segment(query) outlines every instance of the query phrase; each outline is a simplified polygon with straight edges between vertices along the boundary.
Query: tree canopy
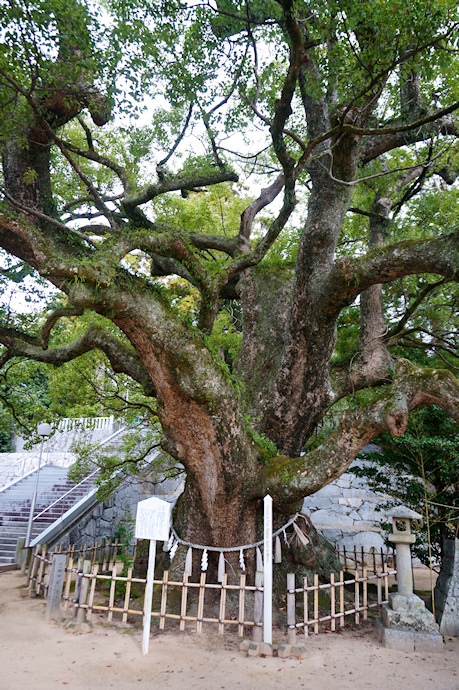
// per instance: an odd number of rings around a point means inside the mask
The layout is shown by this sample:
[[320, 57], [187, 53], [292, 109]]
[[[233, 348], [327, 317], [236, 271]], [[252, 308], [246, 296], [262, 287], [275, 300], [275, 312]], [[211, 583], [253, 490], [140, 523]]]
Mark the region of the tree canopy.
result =
[[290, 515], [302, 498], [342, 474], [367, 442], [383, 431], [400, 438], [414, 409], [434, 403], [458, 420], [456, 288], [459, 271], [457, 202], [458, 8], [454, 0], [368, 3], [305, 0], [165, 2], [57, 0], [12, 1], [1, 6], [0, 88], [2, 167], [0, 226], [4, 281], [23, 281], [32, 272], [58, 289], [43, 319], [2, 307], [0, 334], [3, 374], [27, 359], [57, 367], [99, 350], [114, 373], [130, 378], [162, 431], [161, 446], [187, 470], [186, 488], [176, 516], [179, 529], [192, 540], [221, 545], [252, 541], [263, 494], [272, 493], [277, 516]]

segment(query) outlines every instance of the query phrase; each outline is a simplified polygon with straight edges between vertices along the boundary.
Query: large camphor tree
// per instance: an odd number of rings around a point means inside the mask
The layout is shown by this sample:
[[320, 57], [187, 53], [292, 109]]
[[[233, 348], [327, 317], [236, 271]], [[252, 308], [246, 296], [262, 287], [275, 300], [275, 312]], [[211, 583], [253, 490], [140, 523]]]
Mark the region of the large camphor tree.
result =
[[[176, 525], [179, 536], [194, 543], [230, 547], [254, 542], [265, 493], [271, 493], [278, 524], [294, 513], [304, 498], [339, 476], [369, 441], [384, 430], [401, 437], [411, 410], [434, 403], [458, 419], [458, 382], [452, 372], [456, 327], [450, 320], [454, 284], [459, 274], [458, 226], [455, 205], [458, 14], [456, 2], [322, 0], [158, 2], [61, 0], [11, 0], [1, 6], [0, 94], [2, 163], [0, 241], [4, 253], [2, 277], [18, 280], [31, 268], [61, 292], [40, 327], [4, 307], [0, 335], [3, 369], [24, 358], [59, 366], [95, 349], [103, 352], [114, 371], [129, 376], [155, 404], [163, 449], [186, 469], [186, 486], [177, 508]], [[83, 314], [85, 330], [65, 345], [57, 335], [61, 324]]]

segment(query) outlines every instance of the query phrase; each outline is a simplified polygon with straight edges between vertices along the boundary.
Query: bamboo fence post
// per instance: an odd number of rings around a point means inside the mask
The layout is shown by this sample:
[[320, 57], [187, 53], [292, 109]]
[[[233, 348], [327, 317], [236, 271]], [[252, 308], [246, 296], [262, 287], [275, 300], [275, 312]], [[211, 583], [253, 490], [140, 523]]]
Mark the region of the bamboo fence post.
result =
[[114, 543], [113, 558], [113, 564], [115, 564], [117, 560], [118, 553], [119, 547], [119, 541], [117, 538]]
[[296, 630], [295, 607], [295, 574], [290, 572], [287, 576], [287, 643], [290, 645], [296, 645]]
[[[79, 595], [81, 584], [81, 573], [83, 566], [83, 560], [81, 556], [77, 559], [77, 572], [75, 584], [74, 597], [74, 606], [79, 600]], [[74, 612], [76, 616], [76, 608]]]
[[345, 616], [344, 593], [344, 572], [340, 570], [340, 577], [339, 575], [340, 583], [340, 591], [339, 595], [340, 603], [340, 627], [344, 627], [345, 623]]
[[42, 545], [41, 557], [42, 557], [40, 562], [39, 569], [37, 577], [36, 590], [36, 594], [39, 595], [40, 593], [41, 586], [43, 582], [43, 578], [45, 563], [47, 552], [47, 544]]
[[219, 634], [224, 634], [224, 624], [226, 608], [226, 595], [227, 577], [227, 573], [224, 573], [222, 578], [221, 587], [220, 605], [219, 612]]
[[238, 636], [243, 638], [244, 634], [244, 629], [245, 607], [245, 597], [246, 577], [246, 573], [241, 573], [240, 578], [239, 601], [238, 629]]
[[344, 569], [347, 570], [347, 560], [346, 547], [344, 546], [343, 545], [344, 562]]
[[31, 558], [31, 564], [29, 574], [29, 583], [28, 581], [29, 589], [29, 596], [32, 596], [32, 591], [35, 574], [35, 572], [38, 566], [38, 558], [39, 546], [37, 546], [34, 551]]
[[70, 589], [72, 580], [74, 563], [73, 556], [73, 551], [69, 551], [67, 563], [67, 575], [65, 584], [64, 589], [64, 598], [65, 600], [64, 607], [66, 611], [68, 609], [70, 593]]
[[308, 581], [307, 577], [304, 577], [303, 588], [303, 593], [304, 615], [304, 636], [307, 637], [309, 636], [309, 621], [308, 598]]
[[331, 617], [330, 628], [333, 633], [336, 629], [336, 623], [335, 616], [336, 612], [335, 593], [336, 595], [335, 588], [335, 575], [332, 571], [330, 574], [330, 613]]
[[110, 537], [108, 541], [108, 544], [106, 544], [106, 565], [107, 569], [110, 569], [114, 564], [112, 556], [113, 554], [113, 539]]
[[388, 602], [389, 589], [389, 585], [388, 581], [389, 577], [387, 571], [387, 565], [385, 562], [383, 565], [384, 591], [384, 601]]
[[358, 568], [358, 563], [357, 548], [355, 544], [354, 547], [354, 570], [357, 570]]
[[367, 568], [364, 568], [363, 571], [363, 608], [364, 610], [363, 615], [363, 619], [367, 621], [368, 615], [368, 583]]
[[162, 590], [160, 612], [160, 621], [159, 627], [162, 631], [165, 626], [165, 617], [167, 605], [168, 585], [169, 572], [165, 569], [163, 576]]
[[377, 600], [379, 609], [381, 608], [382, 604], [382, 582], [381, 567], [378, 566], [377, 571]]
[[361, 549], [361, 556], [362, 574], [365, 564], [365, 559], [364, 548], [362, 544]]
[[262, 589], [263, 583], [263, 575], [262, 571], [256, 571], [255, 576], [255, 585], [256, 589], [254, 595], [254, 611], [253, 616], [254, 620], [253, 637], [253, 641], [258, 643], [262, 642], [263, 632], [262, 624], [263, 612], [263, 593]]
[[132, 567], [128, 568], [126, 584], [126, 588], [124, 602], [124, 609], [122, 618], [122, 622], [125, 623], [127, 622], [127, 617], [129, 608], [130, 596], [131, 587], [132, 581]]
[[98, 564], [94, 564], [92, 567], [91, 580], [91, 584], [89, 596], [88, 601], [87, 618], [88, 622], [91, 619], [93, 611], [93, 606], [97, 581], [98, 568]]
[[357, 569], [354, 572], [355, 579], [354, 583], [355, 593], [355, 623], [357, 626], [360, 622], [360, 616], [359, 612], [360, 608], [360, 598], [359, 581], [359, 577]]
[[373, 573], [376, 573], [377, 568], [376, 563], [376, 551], [373, 546], [372, 548], [373, 548], [372, 554], [373, 560]]
[[101, 541], [99, 549], [99, 570], [104, 573], [104, 565], [105, 545], [105, 538], [102, 538]]
[[199, 595], [198, 603], [197, 620], [197, 626], [196, 630], [198, 634], [202, 633], [202, 628], [204, 609], [205, 586], [206, 584], [206, 572], [201, 572], [200, 580]]
[[179, 629], [183, 632], [185, 629], [186, 622], [185, 618], [187, 609], [188, 583], [189, 577], [188, 573], [184, 572], [183, 577], [183, 583], [181, 597], [180, 623]]
[[108, 621], [111, 622], [113, 618], [114, 599], [115, 595], [116, 579], [117, 569], [115, 564], [112, 569], [112, 575], [111, 580], [109, 600], [108, 609]]
[[318, 634], [319, 630], [318, 617], [319, 619], [319, 578], [318, 574], [314, 574], [314, 587], [313, 591], [314, 595], [314, 634]]
[[82, 607], [86, 604], [88, 595], [89, 587], [89, 577], [84, 577], [90, 573], [91, 565], [90, 559], [85, 559], [83, 563], [81, 582], [79, 593], [78, 605], [77, 614], [77, 623], [83, 623], [85, 619], [86, 615], [86, 610]]

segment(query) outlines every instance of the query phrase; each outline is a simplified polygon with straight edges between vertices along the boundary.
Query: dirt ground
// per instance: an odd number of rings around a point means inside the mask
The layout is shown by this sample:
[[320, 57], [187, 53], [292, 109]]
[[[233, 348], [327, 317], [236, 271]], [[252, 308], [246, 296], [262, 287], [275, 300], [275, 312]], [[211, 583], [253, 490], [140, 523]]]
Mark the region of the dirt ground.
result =
[[0, 573], [0, 690], [41, 690], [65, 686], [72, 690], [127, 689], [144, 687], [157, 689], [246, 690], [280, 688], [296, 689], [335, 690], [374, 688], [388, 690], [459, 690], [459, 639], [448, 638], [441, 653], [432, 654], [408, 653], [385, 649], [379, 646], [373, 626], [309, 637], [306, 643], [308, 654], [303, 660], [272, 657], [249, 658], [239, 651], [237, 638], [231, 634], [220, 638], [212, 627], [205, 634], [165, 632], [151, 637], [149, 655], [141, 655], [141, 632], [98, 623], [90, 633], [71, 633], [58, 624], [44, 622], [44, 601], [24, 596], [25, 578], [17, 571]]

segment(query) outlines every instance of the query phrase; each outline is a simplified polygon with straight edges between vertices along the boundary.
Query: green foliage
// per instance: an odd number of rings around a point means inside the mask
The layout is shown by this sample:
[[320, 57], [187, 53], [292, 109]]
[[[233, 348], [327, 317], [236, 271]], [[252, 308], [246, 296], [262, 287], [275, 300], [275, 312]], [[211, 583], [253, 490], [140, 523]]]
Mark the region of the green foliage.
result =
[[[423, 515], [424, 522], [413, 548], [415, 553], [424, 564], [429, 565], [429, 557], [426, 514], [428, 514], [433, 560], [437, 562], [441, 560], [443, 536], [455, 536], [459, 522], [459, 427], [439, 407], [432, 406], [415, 411], [410, 417], [407, 431], [399, 440], [385, 433], [376, 438], [374, 442], [381, 448], [381, 452], [362, 454], [365, 459], [373, 462], [367, 466], [352, 468], [351, 472], [368, 479], [371, 488], [378, 493], [388, 495]], [[388, 507], [387, 502], [383, 502], [384, 508]]]
[[[25, 3], [13, 0], [0, 6], [0, 140], [25, 151], [32, 123], [43, 134], [49, 126], [68, 148], [51, 146], [52, 213], [68, 226], [69, 232], [53, 220], [45, 231], [61, 250], [64, 275], [70, 261], [75, 277], [70, 289], [88, 288], [94, 308], [106, 314], [62, 319], [53, 327], [49, 347], [65, 346], [77, 340], [92, 323], [128, 343], [127, 338], [109, 321], [118, 315], [115, 308], [105, 311], [104, 286], [119, 287], [162, 303], [175, 326], [179, 316], [184, 341], [198, 337], [212, 355], [216, 372], [223, 372], [238, 397], [244, 390], [234, 371], [243, 338], [240, 305], [221, 296], [210, 336], [196, 333], [200, 308], [236, 256], [241, 215], [257, 194], [228, 183], [178, 191], [155, 197], [162, 182], [179, 181], [225, 169], [237, 170], [244, 182], [255, 172], [257, 186], [270, 184], [281, 168], [271, 145], [272, 125], [288, 70], [288, 57], [296, 49], [282, 14], [282, 4], [273, 0], [220, 0], [215, 4], [148, 0], [31, 0]], [[314, 117], [307, 103], [325, 94], [335, 108], [329, 113], [332, 127], [346, 114], [357, 122], [378, 98], [370, 128], [412, 119], [459, 99], [457, 39], [446, 36], [457, 26], [456, 1], [382, 0], [371, 3], [296, 0], [292, 7], [308, 45], [308, 65], [304, 62], [301, 86], [292, 97], [292, 112], [284, 126], [296, 135], [285, 134], [286, 154], [298, 161], [305, 151], [298, 139], [306, 140], [321, 123], [308, 128], [306, 120]], [[345, 219], [336, 254], [358, 256], [368, 249], [368, 231], [376, 200], [385, 195], [396, 200], [383, 239], [388, 243], [433, 235], [457, 226], [457, 188], [435, 188], [432, 175], [443, 170], [443, 178], [453, 179], [458, 156], [452, 147], [444, 151], [434, 134], [410, 148], [408, 131], [401, 147], [362, 167], [358, 175], [372, 178], [355, 187], [351, 205], [360, 210]], [[142, 418], [156, 422], [156, 402], [123, 375], [112, 374], [106, 357], [93, 351], [54, 370], [13, 359], [3, 369], [0, 384], [0, 429], [33, 429], [38, 420], [112, 413], [131, 423]], [[436, 365], [441, 356], [453, 365], [457, 295], [445, 284], [432, 291], [408, 319], [403, 333], [396, 333], [388, 342], [391, 352]], [[285, 270], [293, 274], [311, 190], [308, 177], [314, 165], [328, 171], [324, 149], [315, 149], [309, 166], [299, 174], [298, 211], [273, 244], [257, 270], [280, 277], [264, 284], [278, 290]], [[93, 448], [79, 449], [81, 473], [100, 462], [102, 485], [111, 491], [124, 469], [135, 474], [145, 467], [147, 447], [138, 436], [126, 442], [121, 461], [116, 452], [97, 454]], [[384, 297], [389, 329], [394, 329], [434, 276], [412, 276], [385, 286]], [[332, 364], [344, 370], [357, 354], [360, 309], [355, 303], [341, 312]], [[77, 104], [93, 115], [101, 95], [114, 105], [112, 122], [102, 130], [88, 123], [87, 112], [59, 128], [61, 110]], [[19, 316], [8, 306], [1, 307], [1, 323], [38, 337], [45, 319], [61, 301], [57, 297], [44, 313]], [[410, 199], [398, 173], [380, 174], [418, 165], [426, 160], [423, 195]], [[424, 102], [407, 117], [400, 96], [400, 79], [416, 74]], [[235, 238], [229, 252], [196, 247], [186, 233]], [[0, 276], [1, 288], [13, 282], [21, 290], [29, 269], [8, 258]], [[257, 219], [247, 252], [268, 234], [274, 220], [266, 209]], [[247, 421], [247, 433], [269, 458], [278, 450]], [[23, 186], [47, 185], [34, 167], [21, 168]], [[330, 229], [330, 252], [316, 272], [325, 274], [332, 263], [336, 238]], [[372, 399], [373, 391], [358, 391], [347, 404], [356, 406]], [[110, 229], [100, 210], [104, 198], [118, 226]], [[129, 201], [141, 191], [149, 201], [128, 214]], [[173, 240], [178, 239], [187, 251], [175, 256]], [[70, 235], [70, 229], [84, 231], [90, 239]], [[190, 390], [204, 381], [190, 376]], [[87, 87], [83, 101], [78, 101], [83, 83]], [[331, 150], [340, 151], [340, 141], [335, 139]], [[51, 252], [47, 262], [52, 266], [57, 257]], [[307, 340], [308, 323], [300, 326]], [[119, 192], [124, 184], [128, 200]], [[51, 276], [59, 284], [61, 273]]]
[[281, 455], [280, 452], [274, 443], [267, 438], [265, 434], [257, 432], [249, 415], [244, 415], [244, 421], [246, 430], [248, 435], [253, 442], [261, 451], [263, 462], [268, 462], [274, 458]]
[[177, 476], [181, 471], [170, 457], [163, 453], [155, 452], [159, 445], [159, 431], [151, 426], [146, 428], [138, 422], [129, 432], [123, 435], [122, 442], [119, 446], [109, 446], [98, 447], [98, 444], [84, 443], [75, 444], [72, 449], [77, 458], [69, 473], [72, 479], [80, 481], [92, 471], [99, 469], [96, 481], [98, 486], [98, 500], [105, 500], [125, 480], [126, 476], [138, 477], [150, 472], [154, 478], [162, 477]]
[[114, 534], [115, 539], [117, 539], [120, 545], [118, 548], [118, 557], [123, 565], [122, 575], [126, 577], [128, 569], [133, 566], [133, 551], [130, 547], [133, 542], [135, 531], [135, 519], [133, 518], [129, 504], [127, 503], [124, 508], [123, 515], [115, 525]]

